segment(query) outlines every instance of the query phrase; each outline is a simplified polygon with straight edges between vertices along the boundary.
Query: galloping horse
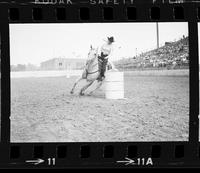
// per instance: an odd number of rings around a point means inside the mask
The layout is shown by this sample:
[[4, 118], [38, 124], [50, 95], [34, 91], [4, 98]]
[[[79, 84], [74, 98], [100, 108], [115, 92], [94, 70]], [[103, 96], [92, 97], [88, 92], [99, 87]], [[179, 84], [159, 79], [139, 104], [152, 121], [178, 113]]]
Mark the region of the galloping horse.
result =
[[[86, 79], [87, 83], [80, 91], [79, 95], [84, 95], [84, 91], [96, 81], [100, 75], [99, 63], [101, 63], [99, 59], [98, 58], [98, 48], [96, 49], [91, 46], [90, 45], [90, 50], [88, 54], [88, 59], [86, 65], [82, 74], [76, 81], [74, 84], [72, 89], [70, 93], [73, 94], [76, 86], [81, 80]], [[102, 86], [103, 80], [102, 81], [98, 81], [98, 84], [96, 88], [88, 94], [91, 94], [96, 90]]]

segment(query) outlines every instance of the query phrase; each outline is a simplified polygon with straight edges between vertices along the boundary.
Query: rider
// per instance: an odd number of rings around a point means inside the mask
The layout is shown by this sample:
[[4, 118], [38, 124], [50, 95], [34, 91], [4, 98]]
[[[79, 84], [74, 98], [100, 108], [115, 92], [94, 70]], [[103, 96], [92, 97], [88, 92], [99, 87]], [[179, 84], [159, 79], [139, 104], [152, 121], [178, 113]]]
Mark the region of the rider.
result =
[[100, 73], [99, 80], [101, 81], [105, 78], [104, 74], [106, 70], [106, 67], [108, 62], [108, 58], [112, 55], [113, 51], [113, 47], [112, 43], [114, 42], [114, 37], [107, 37], [107, 39], [106, 43], [102, 45], [101, 50], [100, 56], [98, 57], [102, 64], [100, 69]]

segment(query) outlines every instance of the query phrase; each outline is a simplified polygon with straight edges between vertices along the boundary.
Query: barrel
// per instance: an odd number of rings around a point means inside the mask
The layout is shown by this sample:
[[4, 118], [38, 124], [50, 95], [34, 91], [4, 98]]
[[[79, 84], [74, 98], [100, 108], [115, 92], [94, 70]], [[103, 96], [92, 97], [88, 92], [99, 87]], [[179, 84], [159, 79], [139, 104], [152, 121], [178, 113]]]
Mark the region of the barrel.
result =
[[116, 72], [110, 71], [112, 72], [108, 72], [106, 73], [105, 84], [105, 97], [108, 99], [123, 99], [124, 97], [124, 73], [122, 72], [118, 72], [114, 71]]

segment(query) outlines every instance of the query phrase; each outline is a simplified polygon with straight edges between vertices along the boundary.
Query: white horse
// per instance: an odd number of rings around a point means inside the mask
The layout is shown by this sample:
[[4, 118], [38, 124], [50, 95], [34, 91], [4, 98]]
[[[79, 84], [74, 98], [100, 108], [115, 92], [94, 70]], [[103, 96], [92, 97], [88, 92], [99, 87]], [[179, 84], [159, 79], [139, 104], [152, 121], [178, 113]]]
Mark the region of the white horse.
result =
[[[78, 78], [74, 84], [72, 89], [70, 93], [73, 94], [76, 86], [81, 80], [85, 79], [87, 82], [87, 83], [80, 91], [79, 95], [84, 95], [84, 91], [90, 86], [94, 83], [94, 81], [98, 80], [98, 83], [96, 88], [88, 94], [91, 94], [96, 90], [101, 87], [102, 84], [104, 79], [100, 81], [98, 79], [100, 75], [100, 73], [99, 64], [102, 63], [100, 59], [98, 57], [98, 48], [96, 49], [91, 46], [90, 45], [90, 50], [88, 54], [88, 59], [86, 63], [86, 65], [83, 72], [81, 76], [79, 77]], [[115, 70], [114, 65], [110, 62], [108, 62], [107, 67], [108, 67]]]

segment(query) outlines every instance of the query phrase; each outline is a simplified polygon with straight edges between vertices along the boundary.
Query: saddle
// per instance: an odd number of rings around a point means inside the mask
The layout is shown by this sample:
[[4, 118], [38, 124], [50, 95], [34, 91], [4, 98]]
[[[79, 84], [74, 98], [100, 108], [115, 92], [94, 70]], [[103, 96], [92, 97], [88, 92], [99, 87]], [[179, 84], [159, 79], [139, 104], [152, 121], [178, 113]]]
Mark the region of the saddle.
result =
[[[100, 74], [99, 75], [97, 79], [99, 81], [101, 81], [105, 78], [104, 73], [105, 73], [108, 62], [108, 59], [104, 58], [103, 58], [100, 56], [98, 56], [98, 66]], [[82, 75], [82, 78], [87, 78], [88, 73], [89, 75], [87, 68], [88, 67], [86, 67]], [[86, 64], [86, 66], [90, 63], [90, 59]], [[111, 69], [111, 66], [108, 66], [108, 69]]]

